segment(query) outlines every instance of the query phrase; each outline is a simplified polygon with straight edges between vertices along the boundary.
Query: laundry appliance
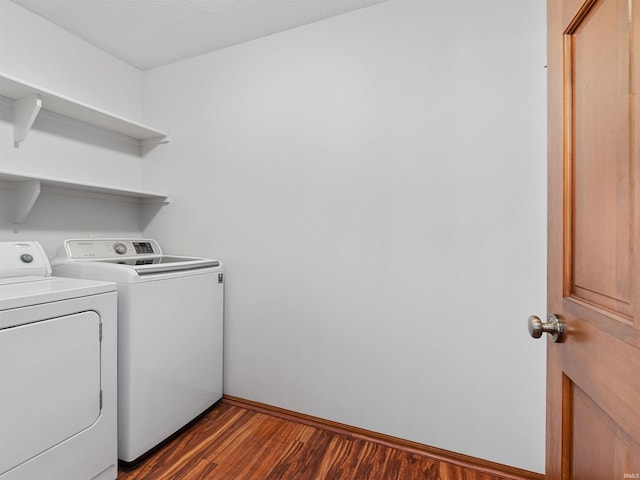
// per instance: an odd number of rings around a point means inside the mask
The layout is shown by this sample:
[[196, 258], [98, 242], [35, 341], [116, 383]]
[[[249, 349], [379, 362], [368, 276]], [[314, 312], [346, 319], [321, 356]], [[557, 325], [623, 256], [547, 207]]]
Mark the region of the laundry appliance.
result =
[[52, 277], [50, 264], [41, 246], [36, 242], [0, 242], [0, 480], [111, 480], [117, 478], [117, 310], [116, 287], [115, 283]]
[[217, 259], [164, 255], [157, 241], [150, 239], [90, 239], [67, 239], [60, 247], [52, 263], [54, 275], [116, 282], [118, 298], [118, 456], [124, 466], [133, 466], [157, 446], [217, 402], [222, 396], [223, 326], [223, 297], [224, 279], [222, 265]]

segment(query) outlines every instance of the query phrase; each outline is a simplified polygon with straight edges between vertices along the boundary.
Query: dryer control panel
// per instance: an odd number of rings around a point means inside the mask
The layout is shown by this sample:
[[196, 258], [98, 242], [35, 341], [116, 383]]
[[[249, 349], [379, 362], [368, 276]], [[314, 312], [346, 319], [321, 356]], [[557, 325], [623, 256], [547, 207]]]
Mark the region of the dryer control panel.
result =
[[155, 240], [149, 239], [120, 239], [112, 238], [110, 239], [73, 239], [64, 241], [64, 247], [69, 258], [79, 260], [84, 259], [91, 260], [102, 259], [125, 258], [144, 256], [155, 256], [163, 254], [159, 245]]
[[28, 242], [0, 242], [0, 279], [22, 276], [33, 276], [44, 277], [51, 275], [51, 267], [46, 254], [40, 244], [34, 241]]

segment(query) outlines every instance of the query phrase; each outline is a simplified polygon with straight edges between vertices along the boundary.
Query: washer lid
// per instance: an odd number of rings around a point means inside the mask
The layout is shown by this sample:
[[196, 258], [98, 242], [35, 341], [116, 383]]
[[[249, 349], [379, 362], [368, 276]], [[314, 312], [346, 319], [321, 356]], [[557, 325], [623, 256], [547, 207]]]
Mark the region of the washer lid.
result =
[[184, 270], [191, 270], [199, 268], [212, 267], [218, 267], [222, 264], [217, 260], [193, 257], [183, 257], [162, 255], [157, 257], [121, 259], [103, 260], [101, 262], [127, 266], [132, 269], [139, 275], [145, 275], [157, 273], [163, 273]]
[[0, 279], [31, 276], [40, 277], [46, 277], [51, 275], [51, 267], [48, 259], [44, 251], [39, 243], [34, 241], [28, 242], [0, 242]]

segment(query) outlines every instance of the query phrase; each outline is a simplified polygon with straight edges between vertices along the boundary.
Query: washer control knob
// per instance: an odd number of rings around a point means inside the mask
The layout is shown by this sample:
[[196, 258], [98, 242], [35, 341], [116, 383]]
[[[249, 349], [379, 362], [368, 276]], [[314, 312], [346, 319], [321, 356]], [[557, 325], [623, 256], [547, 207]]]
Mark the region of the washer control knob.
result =
[[20, 256], [20, 260], [25, 263], [31, 263], [33, 260], [33, 256], [25, 253]]
[[117, 243], [113, 245], [114, 251], [118, 254], [125, 254], [127, 251], [127, 246], [122, 243]]

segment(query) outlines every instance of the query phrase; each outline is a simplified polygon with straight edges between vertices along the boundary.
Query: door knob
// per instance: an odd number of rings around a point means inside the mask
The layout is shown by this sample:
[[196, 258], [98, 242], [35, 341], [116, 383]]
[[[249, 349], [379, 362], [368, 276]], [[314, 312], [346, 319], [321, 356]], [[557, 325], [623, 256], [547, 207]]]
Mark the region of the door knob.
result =
[[552, 335], [552, 340], [557, 343], [562, 342], [565, 328], [564, 324], [560, 318], [554, 314], [553, 314], [548, 317], [548, 322], [546, 323], [542, 322], [538, 316], [530, 316], [528, 320], [528, 326], [529, 334], [534, 338], [540, 338], [544, 332]]

